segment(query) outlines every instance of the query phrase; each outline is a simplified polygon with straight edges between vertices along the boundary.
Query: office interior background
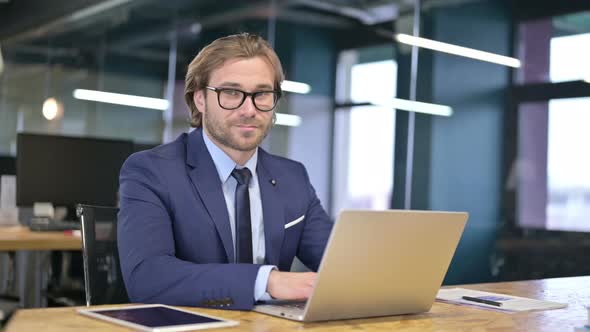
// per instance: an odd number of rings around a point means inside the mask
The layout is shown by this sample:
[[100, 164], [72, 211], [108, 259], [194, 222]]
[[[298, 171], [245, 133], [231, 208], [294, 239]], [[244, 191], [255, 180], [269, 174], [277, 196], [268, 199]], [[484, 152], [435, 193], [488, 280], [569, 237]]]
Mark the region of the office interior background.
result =
[[[262, 146], [269, 152], [304, 162], [323, 205], [334, 219], [345, 208], [469, 211], [470, 218], [445, 280], [445, 285], [590, 274], [590, 171], [590, 158], [584, 147], [590, 139], [590, 1], [397, 0], [275, 0], [253, 1], [207, 0], [88, 0], [70, 1], [0, 0], [0, 173], [17, 175], [17, 202], [23, 210], [57, 192], [57, 203], [110, 203], [105, 197], [116, 197], [117, 173], [121, 162], [128, 154], [170, 141], [189, 129], [188, 112], [182, 96], [187, 65], [202, 47], [217, 38], [231, 33], [250, 32], [264, 36], [275, 48], [283, 64], [287, 80], [295, 82], [278, 105], [279, 120]], [[404, 44], [398, 36], [417, 34], [424, 38], [518, 59], [514, 67]], [[138, 106], [138, 100], [127, 101], [127, 105], [114, 104], [113, 96], [96, 94], [102, 92], [153, 98]], [[400, 106], [399, 99], [444, 106], [442, 114], [430, 114], [416, 104]], [[84, 181], [84, 192], [60, 192], [60, 188]], [[100, 158], [105, 164], [90, 164], [71, 169], [66, 168], [88, 158]], [[62, 140], [60, 154], [45, 153], [54, 141]]]

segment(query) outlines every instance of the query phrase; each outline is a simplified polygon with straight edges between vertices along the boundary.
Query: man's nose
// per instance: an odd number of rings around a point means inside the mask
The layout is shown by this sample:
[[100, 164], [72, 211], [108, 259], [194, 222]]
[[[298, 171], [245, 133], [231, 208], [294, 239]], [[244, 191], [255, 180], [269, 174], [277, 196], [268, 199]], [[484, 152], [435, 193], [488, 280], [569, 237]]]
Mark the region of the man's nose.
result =
[[247, 96], [243, 104], [240, 108], [240, 113], [244, 116], [248, 117], [252, 117], [256, 115], [257, 110], [255, 106], [254, 105], [253, 96]]

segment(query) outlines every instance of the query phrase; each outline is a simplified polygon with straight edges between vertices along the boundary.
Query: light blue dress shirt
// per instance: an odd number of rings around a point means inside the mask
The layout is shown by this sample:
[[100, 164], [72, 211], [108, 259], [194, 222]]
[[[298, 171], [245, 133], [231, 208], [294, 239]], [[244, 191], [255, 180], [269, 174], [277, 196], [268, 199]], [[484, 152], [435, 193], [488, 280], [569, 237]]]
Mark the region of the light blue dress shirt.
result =
[[[256, 169], [257, 163], [258, 147], [254, 154], [246, 163], [243, 167], [235, 163], [227, 154], [211, 141], [203, 129], [203, 138], [206, 146], [212, 158], [221, 181], [229, 218], [235, 254], [235, 193], [237, 182], [231, 175], [234, 168], [241, 168], [246, 167], [251, 171], [252, 175], [248, 190], [250, 199], [250, 205], [252, 236], [253, 259], [255, 264], [263, 264], [265, 260], [265, 240], [261, 196]], [[266, 291], [270, 272], [277, 267], [270, 265], [264, 265], [259, 269], [255, 283], [254, 296], [255, 301], [263, 299], [271, 299], [270, 295]]]

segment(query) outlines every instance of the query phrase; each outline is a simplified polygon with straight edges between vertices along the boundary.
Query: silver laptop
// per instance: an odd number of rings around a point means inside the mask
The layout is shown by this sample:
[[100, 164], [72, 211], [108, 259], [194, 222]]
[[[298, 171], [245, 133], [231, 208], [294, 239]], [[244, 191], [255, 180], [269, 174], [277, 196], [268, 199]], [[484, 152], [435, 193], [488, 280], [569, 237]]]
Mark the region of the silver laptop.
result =
[[333, 229], [320, 265], [314, 289], [310, 297], [306, 302], [256, 305], [254, 311], [305, 322], [383, 316], [426, 312], [430, 310], [451, 261], [469, 215], [463, 212], [446, 212], [399, 210], [374, 211], [360, 210], [349, 210], [341, 213]]

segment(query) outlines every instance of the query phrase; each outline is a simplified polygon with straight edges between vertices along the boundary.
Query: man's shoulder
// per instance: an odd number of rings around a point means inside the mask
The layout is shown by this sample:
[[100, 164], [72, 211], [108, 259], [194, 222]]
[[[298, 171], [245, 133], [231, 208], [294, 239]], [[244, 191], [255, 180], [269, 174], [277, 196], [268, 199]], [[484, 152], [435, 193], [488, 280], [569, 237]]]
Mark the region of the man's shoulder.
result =
[[281, 156], [273, 154], [270, 153], [260, 148], [259, 151], [260, 156], [264, 161], [265, 162], [274, 163], [285, 166], [290, 167], [303, 167], [303, 164], [301, 162]]
[[298, 161], [281, 156], [277, 155], [271, 154], [262, 149], [259, 149], [260, 160], [266, 168], [274, 174], [278, 175], [282, 173], [294, 175], [295, 174], [299, 174], [303, 171], [306, 172], [304, 164]]
[[152, 162], [180, 160], [184, 161], [186, 154], [186, 144], [187, 134], [183, 132], [178, 138], [171, 142], [156, 146], [150, 149], [137, 152], [131, 155], [128, 159], [128, 161], [133, 162]]

